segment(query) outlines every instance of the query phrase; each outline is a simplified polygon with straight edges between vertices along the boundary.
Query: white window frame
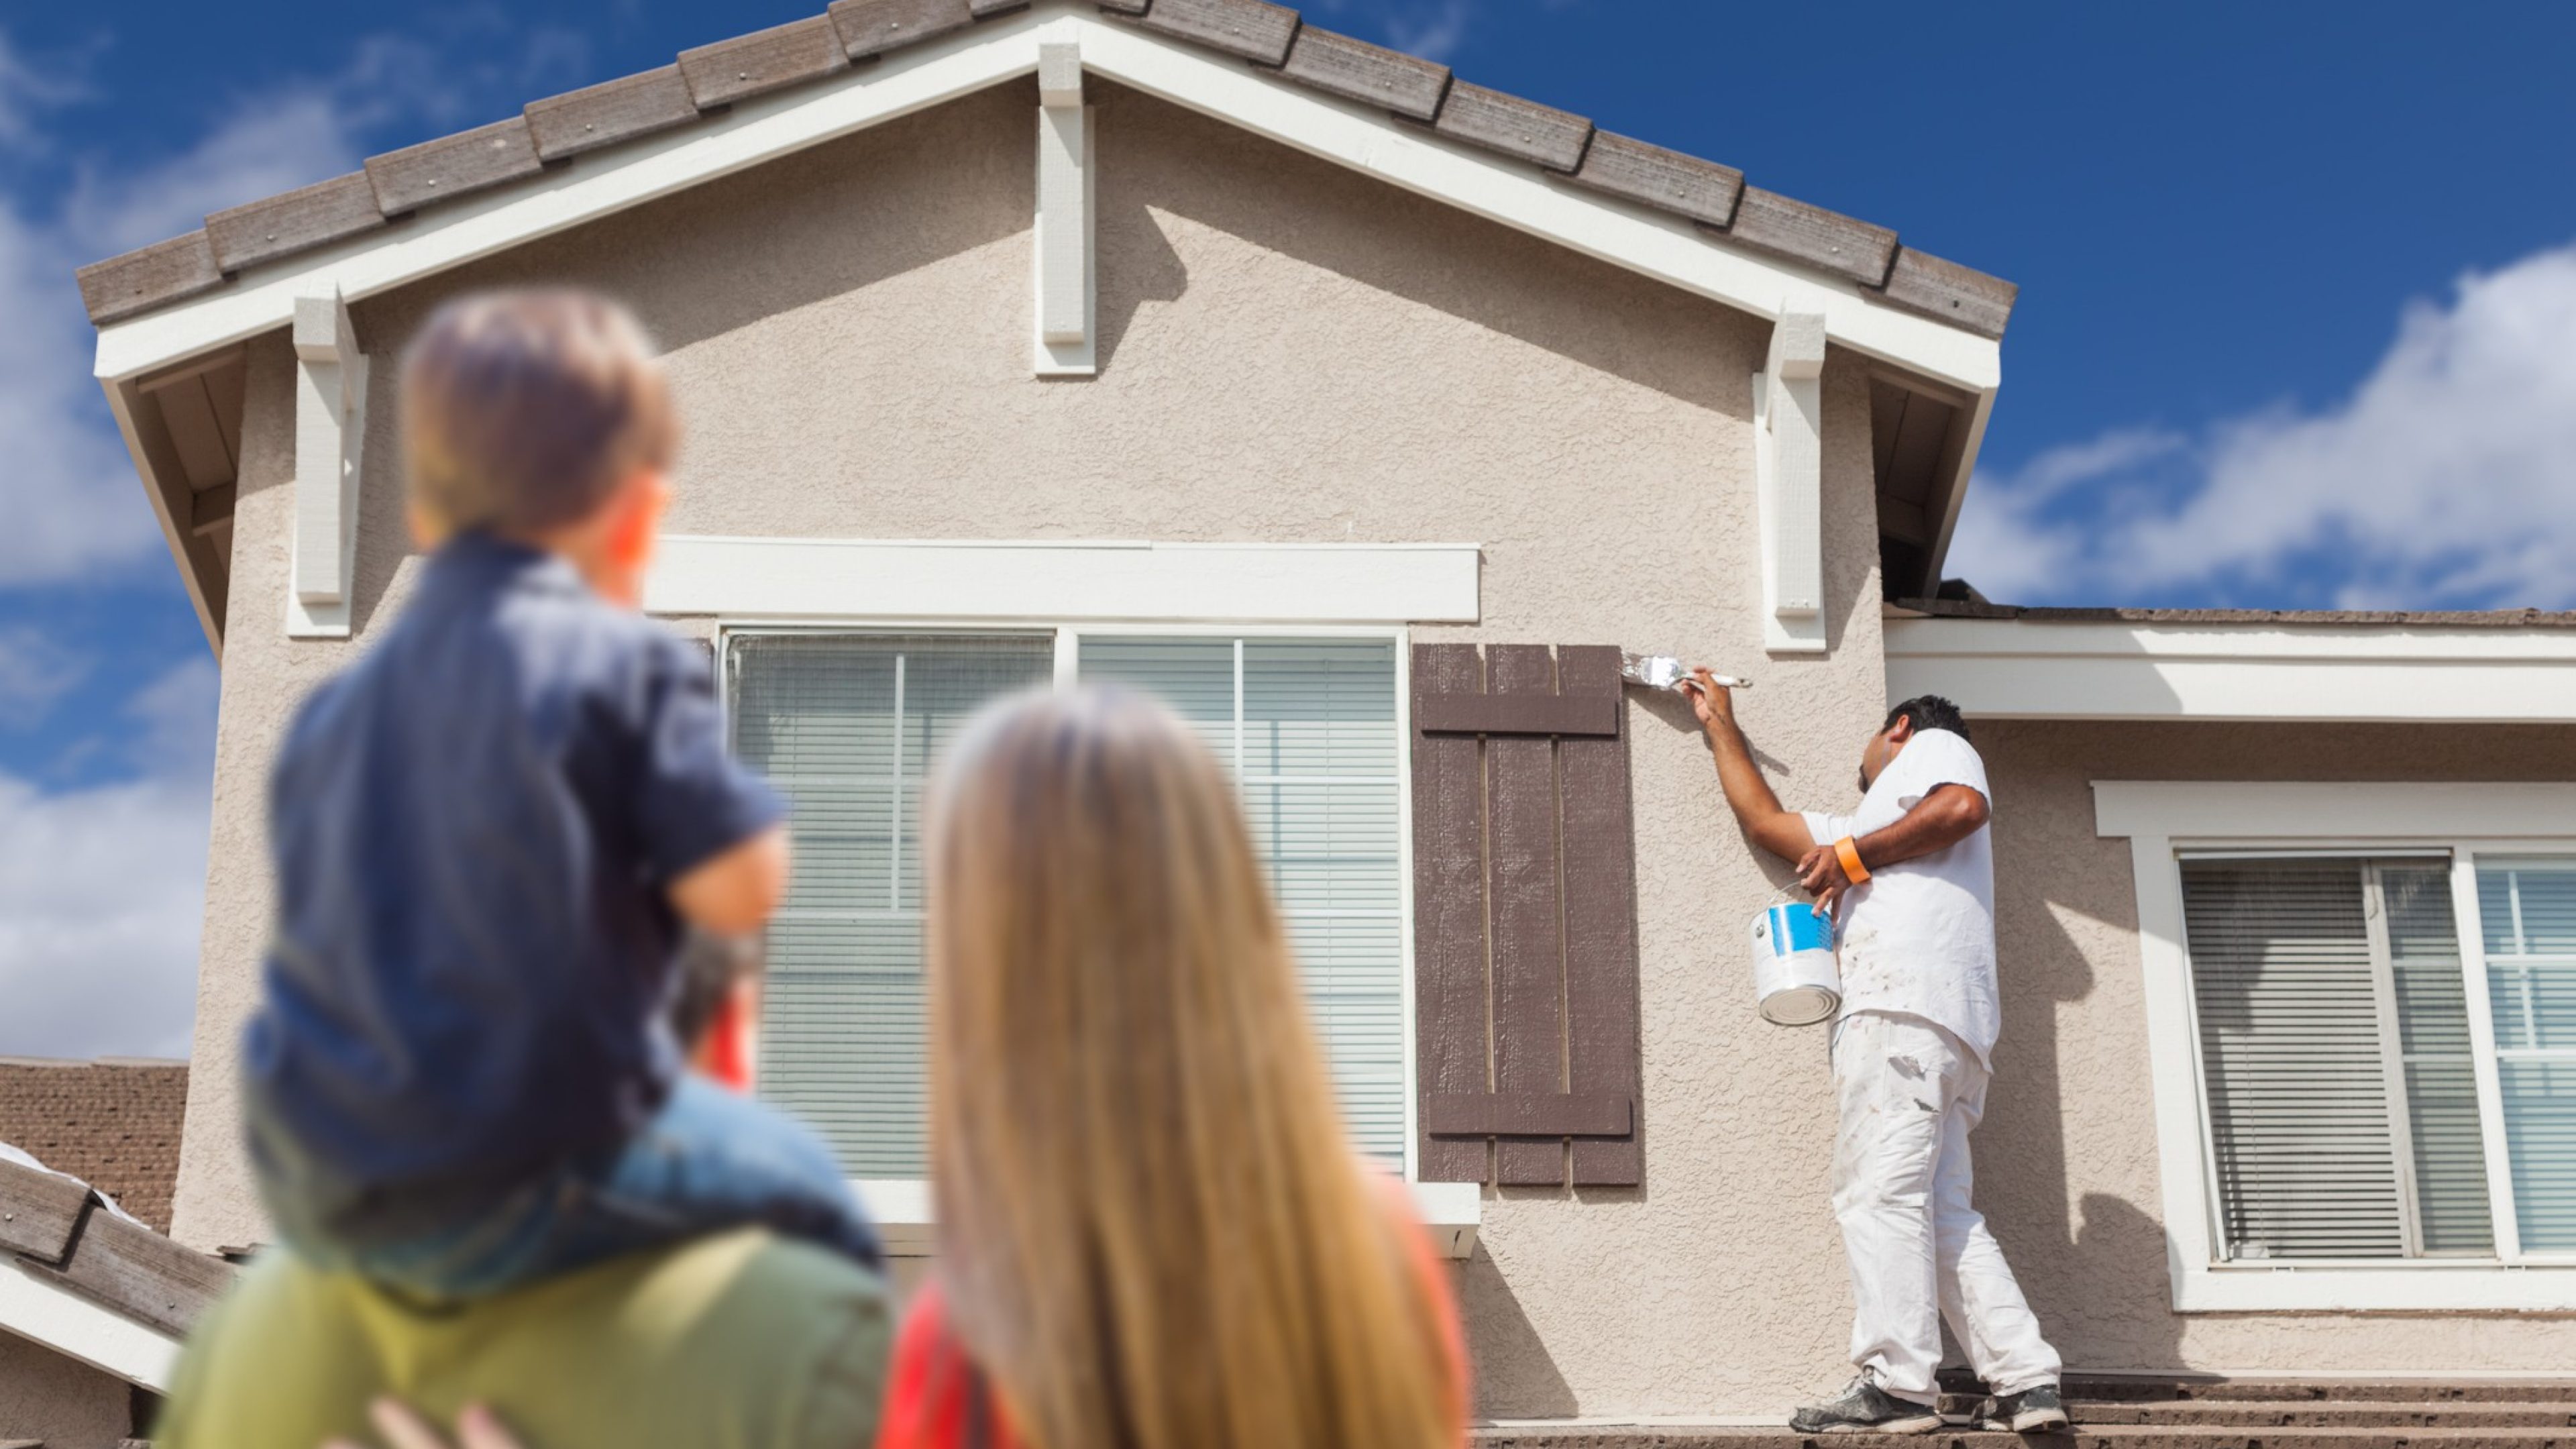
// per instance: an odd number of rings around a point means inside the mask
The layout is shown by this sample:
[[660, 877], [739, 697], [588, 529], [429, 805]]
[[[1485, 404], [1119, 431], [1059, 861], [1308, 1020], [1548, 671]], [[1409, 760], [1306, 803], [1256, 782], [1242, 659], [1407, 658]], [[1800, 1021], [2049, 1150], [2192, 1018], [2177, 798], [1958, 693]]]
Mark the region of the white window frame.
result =
[[[718, 616], [713, 636], [723, 709], [731, 710], [731, 692], [723, 686], [732, 644], [737, 638], [794, 635], [1053, 635], [1055, 683], [1061, 688], [1077, 682], [1080, 640], [1085, 634], [1122, 637], [1353, 638], [1387, 640], [1394, 651], [1396, 778], [1398, 805], [1399, 932], [1405, 1133], [1402, 1175], [1440, 1251], [1461, 1260], [1473, 1251], [1481, 1215], [1479, 1185], [1419, 1181], [1420, 1131], [1416, 1020], [1410, 686], [1410, 628], [1402, 624], [1370, 625], [1290, 623], [1246, 624], [1174, 621], [1166, 618], [1109, 621], [924, 619], [859, 616], [828, 618], [800, 617]], [[930, 1186], [924, 1179], [855, 1179], [852, 1184], [869, 1207], [892, 1257], [926, 1256], [932, 1251], [934, 1218]]]
[[[2098, 835], [2130, 840], [2169, 1269], [2176, 1311], [2576, 1311], [2576, 1254], [2524, 1254], [2515, 1233], [2475, 871], [2478, 853], [2561, 854], [2576, 852], [2576, 783], [2291, 783], [2094, 781]], [[2498, 1251], [2495, 1258], [2334, 1261], [2220, 1260], [2215, 1178], [2185, 928], [2180, 857], [2202, 851], [2359, 854], [2448, 852]]]

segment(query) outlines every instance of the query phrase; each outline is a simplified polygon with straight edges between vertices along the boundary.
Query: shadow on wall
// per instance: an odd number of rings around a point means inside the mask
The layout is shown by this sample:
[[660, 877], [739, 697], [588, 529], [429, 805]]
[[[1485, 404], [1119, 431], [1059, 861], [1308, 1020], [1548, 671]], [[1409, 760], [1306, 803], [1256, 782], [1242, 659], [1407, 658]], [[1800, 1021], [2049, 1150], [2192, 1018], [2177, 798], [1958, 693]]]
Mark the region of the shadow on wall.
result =
[[1494, 1261], [1480, 1244], [1471, 1258], [1459, 1268], [1457, 1285], [1461, 1314], [1478, 1329], [1471, 1342], [1475, 1416], [1479, 1418], [1570, 1418], [1578, 1412], [1577, 1399]]

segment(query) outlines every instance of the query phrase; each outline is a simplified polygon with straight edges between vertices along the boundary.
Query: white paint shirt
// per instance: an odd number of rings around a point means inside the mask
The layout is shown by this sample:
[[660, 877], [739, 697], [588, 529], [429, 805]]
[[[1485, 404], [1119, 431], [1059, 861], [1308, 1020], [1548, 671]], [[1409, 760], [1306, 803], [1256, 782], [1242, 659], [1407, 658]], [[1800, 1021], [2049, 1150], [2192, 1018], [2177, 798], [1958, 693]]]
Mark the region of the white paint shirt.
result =
[[[1944, 850], [1874, 869], [1871, 880], [1851, 890], [1843, 900], [1838, 953], [1845, 1015], [1868, 1010], [1916, 1017], [1951, 1031], [1987, 1066], [2001, 1027], [1993, 914], [1991, 827], [1988, 823]], [[1954, 783], [1973, 788], [1993, 806], [1983, 762], [1965, 738], [1949, 731], [1929, 730], [1913, 735], [1875, 781], [1852, 816], [1802, 812], [1816, 844], [1864, 836], [1893, 824], [1939, 786]]]

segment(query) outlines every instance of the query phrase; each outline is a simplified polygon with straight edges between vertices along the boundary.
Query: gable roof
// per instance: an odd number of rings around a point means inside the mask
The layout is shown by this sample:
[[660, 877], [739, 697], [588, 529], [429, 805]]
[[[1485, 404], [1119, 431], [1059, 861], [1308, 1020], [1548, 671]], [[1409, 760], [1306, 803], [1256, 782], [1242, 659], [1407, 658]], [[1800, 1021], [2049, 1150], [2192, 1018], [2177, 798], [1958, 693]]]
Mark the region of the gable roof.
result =
[[[685, 51], [669, 66], [529, 103], [519, 116], [367, 159], [360, 171], [210, 215], [202, 229], [81, 268], [78, 278], [92, 322], [102, 327], [229, 287], [244, 270], [332, 245], [377, 236], [410, 217], [568, 164], [572, 158], [712, 121], [740, 103], [816, 82], [1026, 8], [1031, 0], [835, 0], [826, 14]], [[1747, 184], [1739, 170], [1596, 129], [1588, 119], [1452, 77], [1448, 67], [1304, 24], [1296, 10], [1258, 0], [1092, 0], [1109, 18], [1240, 60], [1274, 78], [1384, 111], [1432, 134], [1528, 165], [1555, 180], [1690, 222], [1710, 245], [1742, 247], [1858, 287], [1874, 299], [1989, 339], [2001, 337], [2017, 293], [2012, 284], [1900, 244], [1895, 232]]]

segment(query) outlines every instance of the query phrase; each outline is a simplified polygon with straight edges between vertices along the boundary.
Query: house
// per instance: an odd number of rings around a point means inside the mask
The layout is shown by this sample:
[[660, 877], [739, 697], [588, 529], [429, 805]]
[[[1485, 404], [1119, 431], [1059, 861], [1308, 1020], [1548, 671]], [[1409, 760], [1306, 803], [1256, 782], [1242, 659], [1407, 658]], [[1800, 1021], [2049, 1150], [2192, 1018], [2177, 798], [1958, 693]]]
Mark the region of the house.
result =
[[231, 1271], [222, 1259], [184, 1249], [166, 1237], [189, 1071], [185, 1063], [115, 1059], [94, 1062], [0, 1058], [0, 1444], [41, 1444], [57, 1449], [109, 1449], [143, 1435], [167, 1377], [176, 1332], [221, 1290]]
[[2086, 1372], [2511, 1380], [2576, 1363], [2576, 628], [2569, 617], [2016, 611], [1943, 596], [1943, 556], [1996, 393], [2012, 286], [1699, 162], [1242, 0], [842, 0], [823, 16], [684, 53], [674, 66], [530, 104], [522, 116], [369, 160], [364, 171], [209, 217], [204, 230], [85, 270], [101, 380], [224, 672], [194, 1076], [172, 1230], [199, 1249], [258, 1240], [229, 1070], [268, 919], [261, 783], [291, 704], [398, 606], [411, 580], [393, 430], [396, 356], [433, 305], [470, 287], [567, 279], [627, 298], [667, 345], [690, 433], [650, 609], [716, 651], [739, 749], [797, 796], [799, 881], [775, 936], [764, 1088], [822, 1125], [906, 1252], [926, 1251], [914, 812], [927, 761], [960, 715], [999, 691], [1050, 681], [1125, 679], [1171, 698], [1235, 770], [1293, 926], [1354, 1133], [1405, 1175], [1455, 1258], [1487, 1417], [1548, 1420], [1766, 1415], [1841, 1378], [1847, 1286], [1825, 1191], [1832, 1131], [1823, 1035], [1756, 1019], [1741, 930], [1787, 879], [1739, 840], [1682, 702], [1620, 687], [1616, 648], [1664, 650], [1752, 676], [1747, 726], [1791, 803], [1846, 807], [1858, 748], [1893, 699], [1938, 690], [1965, 705], [1993, 773], [2006, 1017], [1979, 1191], [2051, 1334]]

